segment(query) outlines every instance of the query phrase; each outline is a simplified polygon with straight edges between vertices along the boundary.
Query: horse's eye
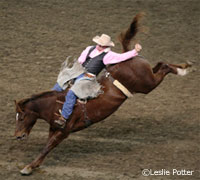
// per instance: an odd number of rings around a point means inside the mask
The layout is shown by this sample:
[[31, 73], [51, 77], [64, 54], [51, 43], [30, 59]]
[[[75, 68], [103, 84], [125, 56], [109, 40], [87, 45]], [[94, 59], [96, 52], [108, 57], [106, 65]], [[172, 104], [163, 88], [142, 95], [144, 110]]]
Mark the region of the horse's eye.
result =
[[16, 113], [16, 121], [23, 121], [24, 119], [24, 117], [25, 115], [21, 113]]

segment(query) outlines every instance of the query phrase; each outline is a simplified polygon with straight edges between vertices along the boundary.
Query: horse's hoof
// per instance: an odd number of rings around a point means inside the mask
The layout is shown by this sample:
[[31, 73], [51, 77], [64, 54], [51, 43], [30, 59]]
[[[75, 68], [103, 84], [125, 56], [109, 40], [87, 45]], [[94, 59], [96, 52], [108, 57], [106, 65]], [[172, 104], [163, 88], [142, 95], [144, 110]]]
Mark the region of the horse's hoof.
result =
[[19, 172], [23, 175], [30, 175], [32, 172], [32, 168], [29, 166], [27, 166]]
[[188, 70], [186, 69], [177, 68], [177, 74], [181, 76], [186, 76], [184, 75], [188, 74]]
[[191, 67], [194, 63], [195, 62], [189, 61], [186, 62], [187, 66], [187, 67]]

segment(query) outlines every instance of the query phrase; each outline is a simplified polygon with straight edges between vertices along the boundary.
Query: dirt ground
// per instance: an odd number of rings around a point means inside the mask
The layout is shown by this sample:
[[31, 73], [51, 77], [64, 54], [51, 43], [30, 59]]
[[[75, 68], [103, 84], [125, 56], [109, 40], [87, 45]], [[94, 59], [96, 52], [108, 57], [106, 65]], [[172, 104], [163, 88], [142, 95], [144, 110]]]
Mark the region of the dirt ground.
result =
[[[200, 118], [200, 100], [199, 96], [200, 62], [200, 0], [96, 0], [90, 1], [78, 0], [74, 1], [64, 0], [0, 0], [0, 7], [0, 118], [0, 179], [9, 180], [33, 180], [37, 179], [62, 180], [137, 180], [158, 179], [162, 180], [177, 179], [187, 179], [191, 180], [199, 178], [200, 164], [199, 160], [200, 154], [199, 138]], [[43, 91], [51, 89], [56, 81], [60, 66], [67, 56], [77, 57], [86, 46], [93, 44], [91, 40], [93, 36], [105, 33], [110, 35], [116, 44], [114, 51], [121, 52], [121, 48], [117, 40], [118, 33], [127, 27], [136, 14], [141, 11], [145, 12], [146, 16], [142, 23], [149, 28], [146, 34], [142, 33], [138, 34], [136, 41], [142, 44], [143, 48], [141, 55], [147, 58], [152, 65], [164, 60], [170, 63], [181, 63], [188, 60], [194, 63], [192, 72], [185, 76], [168, 75], [159, 87], [147, 95], [137, 94], [125, 102], [118, 111], [104, 121], [96, 124], [87, 129], [73, 134], [50, 153], [45, 160], [42, 166], [30, 176], [21, 176], [19, 171], [36, 157], [45, 145], [48, 134], [48, 125], [42, 120], [38, 120], [27, 141], [16, 141], [13, 136], [15, 128], [15, 112], [13, 100], [18, 100]], [[153, 171], [165, 169], [172, 173], [173, 169], [194, 171], [191, 176], [176, 175], [142, 176], [142, 169], [152, 169]]]

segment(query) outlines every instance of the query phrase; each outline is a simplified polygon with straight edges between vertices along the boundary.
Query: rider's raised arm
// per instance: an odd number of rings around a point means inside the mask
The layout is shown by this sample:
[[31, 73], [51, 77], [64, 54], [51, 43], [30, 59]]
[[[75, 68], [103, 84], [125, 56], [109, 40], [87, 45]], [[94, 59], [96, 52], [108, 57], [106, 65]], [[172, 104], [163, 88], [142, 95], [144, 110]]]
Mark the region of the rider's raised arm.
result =
[[138, 55], [138, 53], [134, 48], [133, 50], [123, 53], [118, 53], [111, 51], [110, 51], [105, 55], [103, 60], [104, 64], [113, 64], [121, 62], [131, 58]]

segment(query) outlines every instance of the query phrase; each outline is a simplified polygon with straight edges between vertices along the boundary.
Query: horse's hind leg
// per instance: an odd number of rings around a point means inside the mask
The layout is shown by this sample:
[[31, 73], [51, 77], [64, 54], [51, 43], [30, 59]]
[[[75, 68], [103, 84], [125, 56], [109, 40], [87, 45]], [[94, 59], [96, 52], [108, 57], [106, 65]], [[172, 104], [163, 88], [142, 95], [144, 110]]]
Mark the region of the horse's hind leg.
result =
[[175, 68], [177, 71], [177, 75], [179, 75], [183, 76], [187, 74], [188, 74], [189, 70], [187, 69], [193, 65], [189, 62], [185, 63], [179, 64], [169, 64], [169, 66]]
[[60, 131], [57, 131], [53, 133], [49, 139], [46, 146], [45, 147], [38, 157], [30, 164], [25, 167], [25, 168], [20, 171], [22, 175], [28, 175], [32, 173], [33, 169], [35, 169], [35, 168], [40, 166], [40, 165], [43, 161], [47, 154], [55, 147], [64, 139], [69, 135], [69, 134], [70, 133], [66, 134]]
[[148, 93], [157, 87], [163, 80], [165, 76], [169, 73], [175, 74], [178, 75], [182, 75], [182, 76], [187, 74], [188, 72], [187, 68], [191, 66], [192, 65], [184, 64], [168, 64], [163, 62], [159, 62], [154, 68], [152, 68], [153, 73], [149, 74], [149, 77], [152, 77], [148, 79], [148, 82], [147, 82], [145, 87], [149, 87], [148, 88], [144, 88], [145, 90], [145, 91], [143, 90], [142, 92], [147, 94]]
[[188, 72], [188, 70], [186, 70], [187, 68], [192, 66], [193, 65], [189, 62], [180, 64], [169, 64], [162, 62], [158, 62], [155, 67], [152, 68], [153, 73], [155, 74], [162, 69], [162, 70], [166, 71], [166, 70], [174, 74], [181, 75], [182, 75], [182, 76], [187, 74]]
[[189, 62], [178, 64], [168, 64], [171, 66], [178, 68], [184, 69], [188, 68], [192, 66], [192, 63], [188, 61]]
[[157, 73], [160, 68], [164, 63], [165, 62], [159, 62], [156, 64], [157, 65], [152, 68], [153, 73]]
[[157, 65], [152, 68], [153, 72], [154, 73], [155, 73], [159, 70], [162, 65], [166, 64], [170, 66], [172, 66], [176, 68], [185, 69], [192, 66], [192, 64], [193, 63], [189, 62], [178, 64], [168, 64], [164, 62], [159, 62], [156, 64]]

